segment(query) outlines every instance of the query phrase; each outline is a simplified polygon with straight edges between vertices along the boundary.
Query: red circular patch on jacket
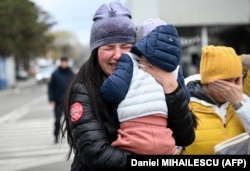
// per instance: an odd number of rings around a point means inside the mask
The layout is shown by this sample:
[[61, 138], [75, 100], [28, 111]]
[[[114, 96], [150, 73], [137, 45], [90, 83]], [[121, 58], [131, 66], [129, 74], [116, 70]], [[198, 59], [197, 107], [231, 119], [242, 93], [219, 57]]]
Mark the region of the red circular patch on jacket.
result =
[[82, 105], [78, 102], [76, 102], [72, 104], [70, 108], [70, 111], [71, 121], [74, 122], [78, 121], [82, 116], [84, 112], [84, 110], [83, 105]]

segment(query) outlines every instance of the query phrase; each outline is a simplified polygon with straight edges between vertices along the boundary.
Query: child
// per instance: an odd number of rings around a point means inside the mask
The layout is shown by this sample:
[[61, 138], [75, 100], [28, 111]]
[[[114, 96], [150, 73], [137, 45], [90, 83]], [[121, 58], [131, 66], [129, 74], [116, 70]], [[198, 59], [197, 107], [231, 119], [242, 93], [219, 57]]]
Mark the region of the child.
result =
[[[112, 145], [127, 150], [136, 154], [179, 154], [180, 152], [177, 148], [170, 128], [167, 128], [168, 108], [166, 104], [165, 95], [163, 88], [155, 79], [152, 75], [139, 68], [142, 67], [152, 67], [151, 64], [147, 66], [139, 64], [139, 60], [145, 60], [144, 64], [149, 62], [169, 72], [173, 72], [176, 78], [177, 78], [181, 53], [181, 45], [179, 40], [177, 31], [173, 25], [165, 24], [157, 27], [147, 35], [137, 42], [132, 48], [130, 53], [123, 54], [120, 59], [114, 72], [106, 79], [101, 87], [101, 95], [106, 102], [112, 105], [116, 106], [117, 116], [120, 122], [120, 129], [118, 129], [118, 139], [112, 143]], [[183, 77], [178, 79], [184, 85], [184, 81]]]

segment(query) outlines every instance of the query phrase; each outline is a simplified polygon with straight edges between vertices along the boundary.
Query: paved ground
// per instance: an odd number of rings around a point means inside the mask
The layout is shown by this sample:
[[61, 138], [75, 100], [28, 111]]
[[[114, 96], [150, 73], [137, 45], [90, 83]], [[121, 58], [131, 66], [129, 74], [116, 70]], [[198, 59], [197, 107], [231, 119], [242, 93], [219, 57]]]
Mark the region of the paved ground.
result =
[[71, 160], [67, 162], [59, 162], [50, 164], [37, 167], [29, 168], [30, 169], [19, 170], [22, 171], [67, 171], [65, 170], [70, 171], [70, 165], [72, 161]]
[[[14, 109], [7, 114], [0, 117], [0, 171], [69, 171], [72, 160], [67, 161], [65, 157], [68, 151], [68, 146], [64, 140], [62, 144], [54, 144], [52, 132], [53, 128], [53, 117], [51, 108], [48, 104], [45, 92], [45, 87], [44, 85], [41, 95], [19, 107]], [[28, 87], [37, 83], [33, 78], [26, 81], [18, 81], [15, 88], [9, 88], [0, 91], [0, 98], [6, 98], [8, 94], [16, 91], [15, 95], [21, 87]], [[28, 91], [27, 91], [27, 93], [33, 93]]]

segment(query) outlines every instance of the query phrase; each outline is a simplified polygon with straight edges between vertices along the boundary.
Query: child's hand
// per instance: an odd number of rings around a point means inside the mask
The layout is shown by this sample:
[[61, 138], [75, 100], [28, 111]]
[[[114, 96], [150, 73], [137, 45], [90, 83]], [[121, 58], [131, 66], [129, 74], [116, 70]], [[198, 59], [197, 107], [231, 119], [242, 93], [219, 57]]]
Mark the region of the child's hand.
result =
[[139, 60], [140, 66], [144, 66], [143, 67], [139, 67], [146, 72], [150, 73], [156, 80], [157, 82], [163, 86], [164, 90], [165, 93], [167, 94], [171, 93], [176, 90], [177, 86], [178, 88], [178, 83], [173, 73], [172, 72], [168, 72], [156, 66], [149, 63], [145, 58], [141, 58], [141, 60]]

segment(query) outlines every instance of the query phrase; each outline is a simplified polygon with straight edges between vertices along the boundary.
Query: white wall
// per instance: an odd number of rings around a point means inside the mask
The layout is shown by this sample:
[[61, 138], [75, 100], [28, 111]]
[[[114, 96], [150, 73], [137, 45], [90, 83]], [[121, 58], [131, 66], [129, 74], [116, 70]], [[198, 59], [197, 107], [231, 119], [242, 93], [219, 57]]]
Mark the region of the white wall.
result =
[[16, 82], [15, 73], [15, 61], [13, 56], [10, 56], [6, 58], [6, 68], [7, 82], [7, 86], [10, 87], [14, 86]]
[[250, 0], [127, 0], [125, 4], [130, 10], [132, 14], [133, 20], [136, 25], [140, 25], [146, 18], [153, 18], [158, 17], [164, 20], [177, 26], [186, 26], [199, 25], [197, 26], [206, 25], [224, 25], [233, 24], [237, 25], [242, 24], [250, 24]]

